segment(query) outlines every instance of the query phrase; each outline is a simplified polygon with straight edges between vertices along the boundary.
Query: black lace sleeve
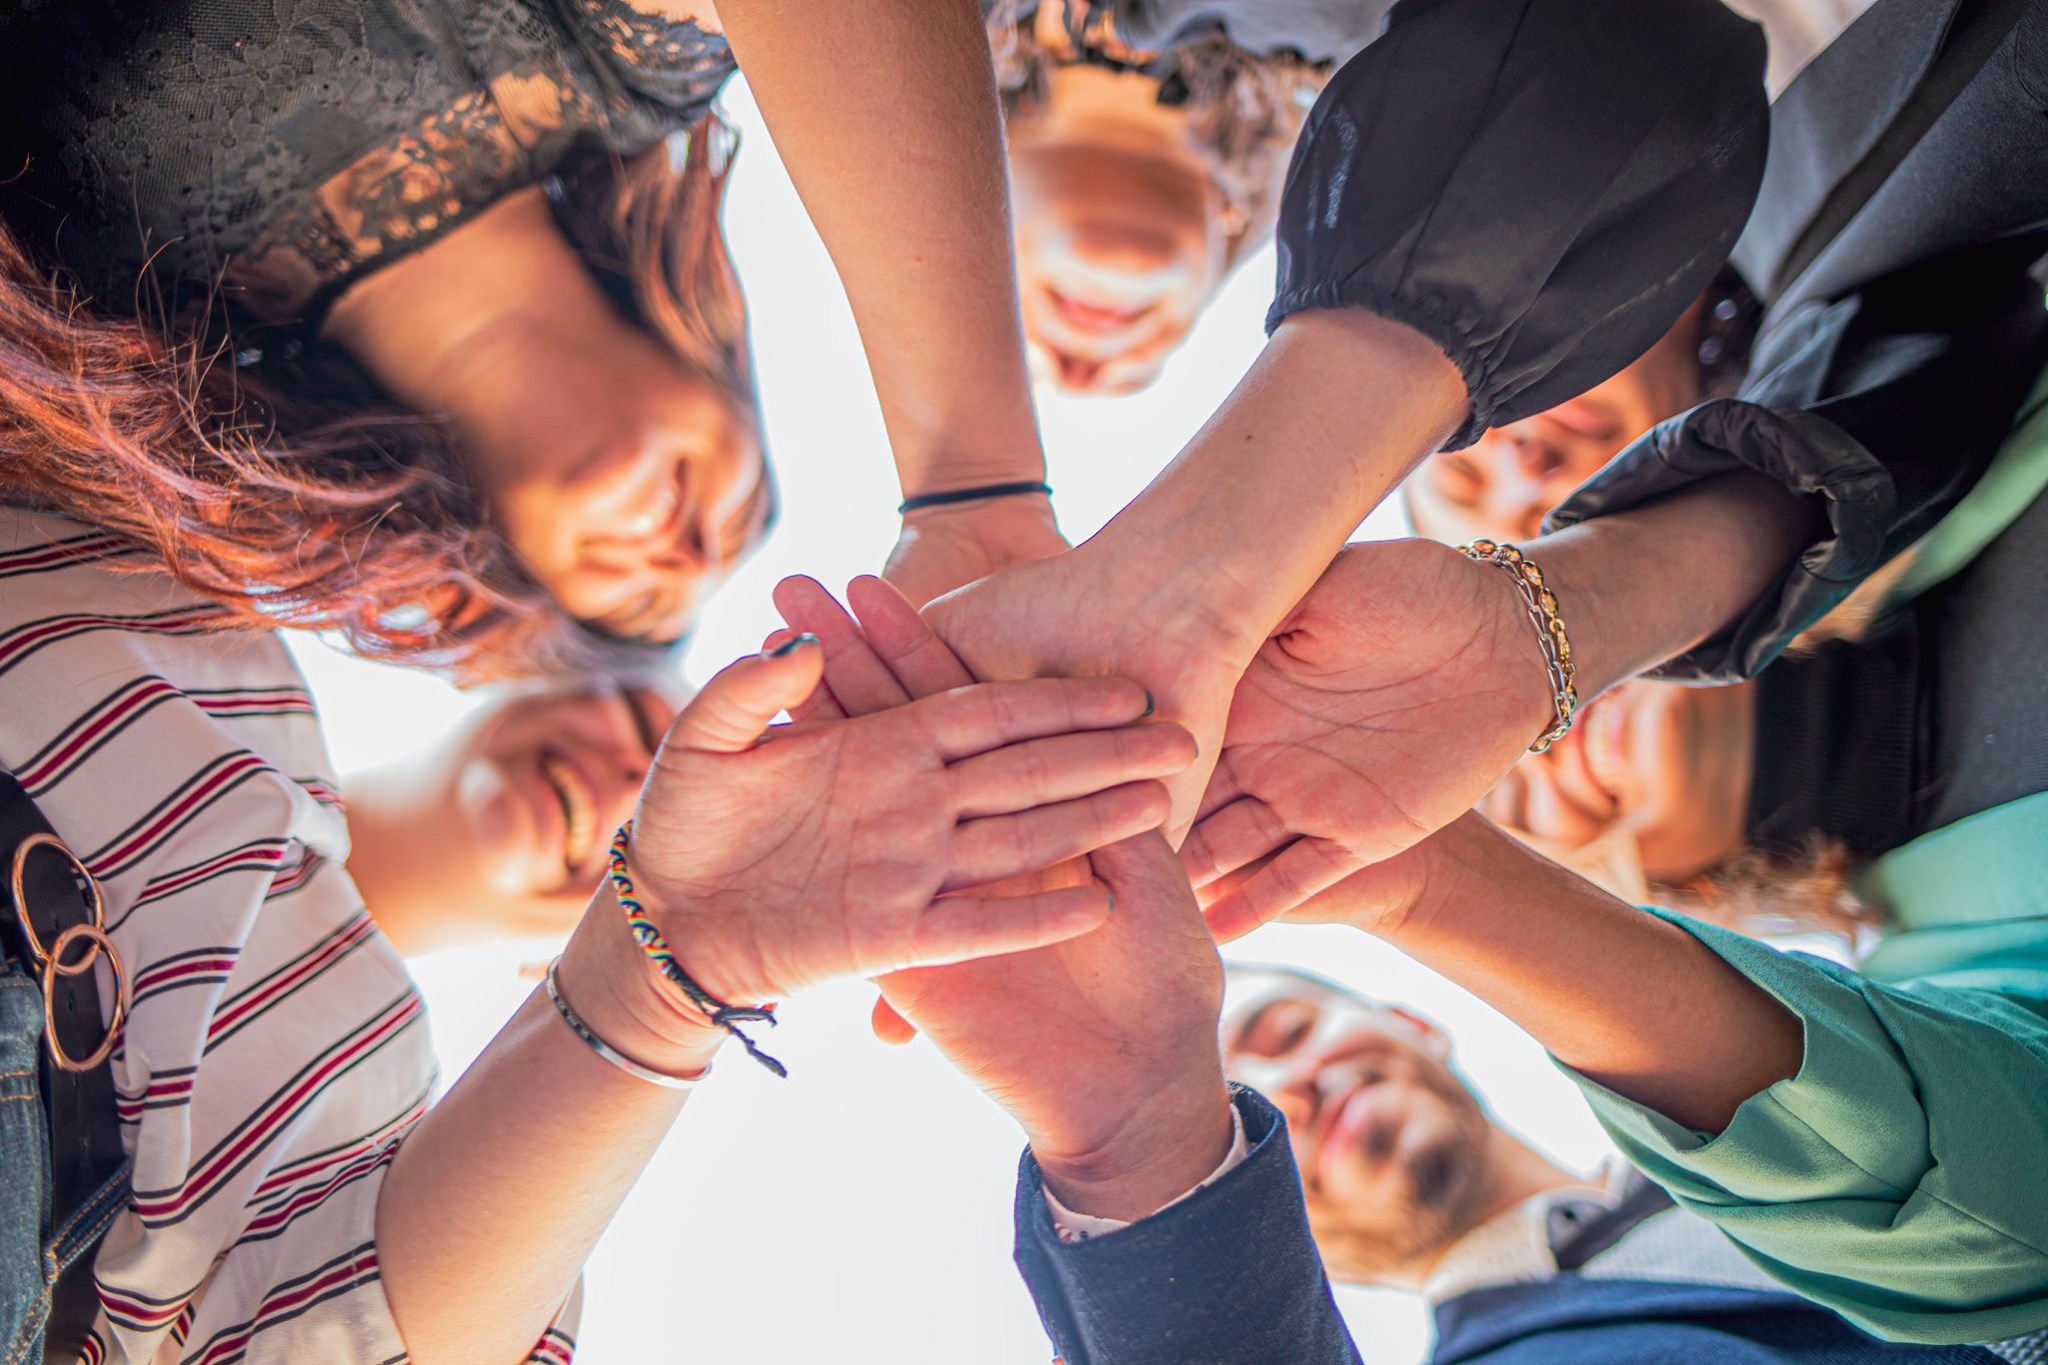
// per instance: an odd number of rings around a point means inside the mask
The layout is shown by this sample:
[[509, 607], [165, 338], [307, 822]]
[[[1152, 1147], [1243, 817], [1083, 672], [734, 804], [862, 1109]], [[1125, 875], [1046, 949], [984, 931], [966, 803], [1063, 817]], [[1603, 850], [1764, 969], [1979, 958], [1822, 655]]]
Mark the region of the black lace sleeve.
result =
[[308, 325], [340, 289], [451, 230], [508, 193], [546, 177], [572, 149], [592, 145], [627, 156], [700, 118], [734, 65], [722, 38], [640, 12], [622, 0], [81, 0], [37, 7], [13, 22], [0, 64], [0, 125], [19, 130], [28, 171], [0, 192], [0, 207], [109, 307], [141, 302], [153, 314], [223, 303], [239, 323]]

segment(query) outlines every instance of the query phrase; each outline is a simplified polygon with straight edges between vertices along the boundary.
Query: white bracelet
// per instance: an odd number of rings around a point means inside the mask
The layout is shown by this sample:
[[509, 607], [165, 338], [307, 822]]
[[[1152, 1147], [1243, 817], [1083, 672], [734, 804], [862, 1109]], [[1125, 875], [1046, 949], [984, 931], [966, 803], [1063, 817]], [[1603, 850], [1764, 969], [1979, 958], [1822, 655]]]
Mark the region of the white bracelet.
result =
[[689, 1090], [694, 1088], [711, 1073], [710, 1063], [692, 1075], [678, 1076], [653, 1070], [624, 1055], [595, 1034], [566, 1002], [558, 987], [557, 970], [560, 960], [559, 956], [548, 965], [545, 977], [546, 991], [556, 1009], [569, 1028], [605, 1061], [637, 1078], [662, 1087], [675, 1090]]

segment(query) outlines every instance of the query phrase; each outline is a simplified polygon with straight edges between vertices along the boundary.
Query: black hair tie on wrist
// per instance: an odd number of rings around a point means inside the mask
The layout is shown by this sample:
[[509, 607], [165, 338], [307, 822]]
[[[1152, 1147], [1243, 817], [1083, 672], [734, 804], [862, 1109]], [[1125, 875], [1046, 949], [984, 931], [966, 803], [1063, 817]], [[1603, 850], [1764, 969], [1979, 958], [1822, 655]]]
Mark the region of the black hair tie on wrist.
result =
[[1031, 494], [1051, 495], [1050, 483], [1042, 481], [1021, 481], [980, 486], [912, 496], [903, 499], [898, 508], [899, 515], [926, 508], [982, 499]]

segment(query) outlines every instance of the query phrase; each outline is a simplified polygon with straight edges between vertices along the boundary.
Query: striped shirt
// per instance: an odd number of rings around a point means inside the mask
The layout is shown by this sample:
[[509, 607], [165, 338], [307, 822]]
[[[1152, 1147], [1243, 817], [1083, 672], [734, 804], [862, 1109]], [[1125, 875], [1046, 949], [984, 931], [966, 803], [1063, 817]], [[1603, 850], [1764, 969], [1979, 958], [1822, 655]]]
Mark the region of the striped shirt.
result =
[[[124, 1143], [135, 1160], [131, 1203], [104, 1238], [95, 1268], [102, 1305], [87, 1360], [222, 1365], [240, 1361], [388, 1362], [406, 1357], [379, 1278], [374, 1211], [384, 1171], [431, 1096], [437, 1072], [420, 996], [342, 867], [349, 849], [347, 825], [311, 698], [281, 642], [266, 634], [210, 632], [221, 612], [160, 575], [113, 570], [120, 543], [76, 521], [0, 507], [0, 757], [103, 885], [109, 928], [131, 978], [131, 1013], [111, 1062]], [[567, 1311], [531, 1359], [566, 1362], [572, 1349]]]

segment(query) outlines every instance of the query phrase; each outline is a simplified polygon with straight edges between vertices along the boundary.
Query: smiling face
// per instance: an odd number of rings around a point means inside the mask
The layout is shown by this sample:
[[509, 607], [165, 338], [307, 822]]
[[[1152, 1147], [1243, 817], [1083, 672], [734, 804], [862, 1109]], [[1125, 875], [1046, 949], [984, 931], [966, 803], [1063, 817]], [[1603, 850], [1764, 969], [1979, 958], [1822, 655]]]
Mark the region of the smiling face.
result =
[[512, 692], [483, 706], [433, 749], [388, 768], [350, 777], [353, 851], [348, 865], [372, 911], [408, 952], [483, 935], [556, 934], [573, 924], [599, 883], [611, 834], [631, 814], [656, 749], [675, 707], [653, 691], [595, 686], [586, 691]]
[[490, 377], [457, 417], [465, 448], [479, 452], [470, 462], [472, 482], [521, 563], [570, 615], [607, 634], [658, 641], [679, 639], [711, 593], [766, 529], [774, 500], [753, 422], [677, 362], [654, 337], [615, 316], [588, 319], [585, 329], [508, 325], [477, 341], [476, 372]]
[[1227, 269], [1222, 196], [1186, 135], [1184, 114], [1157, 104], [1157, 82], [1144, 74], [1070, 65], [1053, 69], [1047, 106], [1009, 130], [1011, 179], [1021, 303], [1027, 340], [1041, 376], [1074, 393], [1105, 395], [1133, 392], [1152, 383], [1220, 286]]
[[1490, 1192], [1494, 1130], [1477, 1098], [1450, 1068], [1448, 1039], [1431, 1024], [1402, 1010], [1374, 1006], [1347, 992], [1286, 971], [1233, 967], [1223, 1028], [1226, 1064], [1233, 1077], [1263, 1092], [1286, 1116], [1313, 1232], [1332, 1275], [1349, 1281], [1379, 1282], [1412, 1276], [1484, 1217]]
[[1525, 419], [1487, 430], [1472, 447], [1433, 455], [1402, 487], [1410, 516], [1418, 534], [1456, 545], [1482, 538], [1522, 541], [1539, 535], [1543, 517], [1649, 428], [1696, 405], [1702, 398], [1703, 370], [1698, 356], [1707, 305], [1701, 299], [1641, 358], [1579, 397]]
[[1525, 755], [1479, 804], [1480, 812], [1513, 831], [1529, 833], [1545, 851], [1582, 849], [1599, 841], [1623, 841], [1644, 877], [1677, 886], [1743, 847], [1755, 745], [1754, 692], [1750, 684], [1698, 688], [1646, 680], [1631, 680], [1582, 707], [1571, 731], [1544, 753]]

